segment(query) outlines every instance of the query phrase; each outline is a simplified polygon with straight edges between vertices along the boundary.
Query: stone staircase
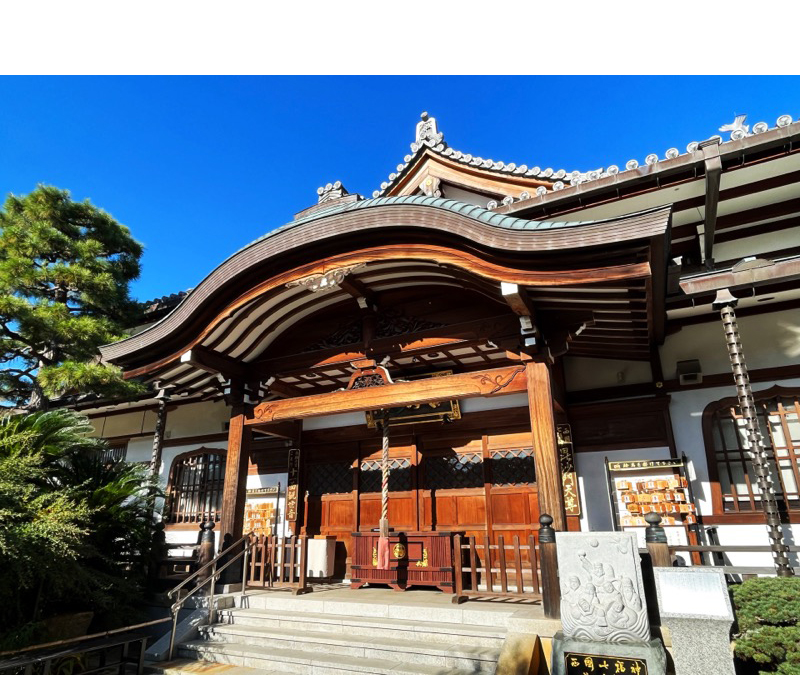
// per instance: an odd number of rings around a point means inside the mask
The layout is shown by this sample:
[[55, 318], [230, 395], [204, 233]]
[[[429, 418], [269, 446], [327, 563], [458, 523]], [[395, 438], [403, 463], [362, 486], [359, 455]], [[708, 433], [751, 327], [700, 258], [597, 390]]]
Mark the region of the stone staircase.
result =
[[[179, 658], [213, 664], [227, 664], [235, 672], [294, 673], [325, 675], [354, 673], [440, 675], [460, 675], [495, 672], [511, 615], [520, 609], [519, 605], [472, 603], [452, 605], [448, 596], [429, 592], [399, 594], [379, 589], [364, 589], [357, 591], [346, 590], [295, 597], [282, 593], [252, 593], [243, 600], [245, 605], [219, 610], [216, 624], [201, 627], [198, 638], [178, 645], [177, 652]], [[157, 670], [167, 675], [199, 671], [185, 661], [165, 664]]]

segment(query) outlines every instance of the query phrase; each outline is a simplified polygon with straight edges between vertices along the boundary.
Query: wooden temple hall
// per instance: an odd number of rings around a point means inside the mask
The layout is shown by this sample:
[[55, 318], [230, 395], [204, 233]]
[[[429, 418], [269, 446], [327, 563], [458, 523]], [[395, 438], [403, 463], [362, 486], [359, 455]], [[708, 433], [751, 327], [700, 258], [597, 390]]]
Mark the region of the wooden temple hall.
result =
[[[612, 518], [606, 474], [596, 469], [577, 477], [573, 452], [630, 451], [631, 459], [683, 460], [673, 434], [668, 391], [679, 386], [660, 361], [671, 307], [683, 318], [701, 314], [712, 323], [719, 357], [727, 359], [723, 330], [709, 305], [717, 273], [703, 256], [714, 243], [714, 231], [674, 227], [675, 206], [663, 186], [700, 186], [688, 198], [709, 209], [704, 148], [637, 167], [584, 183], [568, 173], [477, 159], [446, 146], [434, 119], [423, 114], [410, 154], [371, 199], [350, 193], [338, 182], [319, 189], [317, 203], [223, 261], [170, 311], [140, 332], [102, 349], [103, 359], [122, 367], [126, 376], [150, 383], [159, 394], [147, 403], [155, 424], [148, 439], [170, 495], [165, 516], [168, 532], [184, 532], [193, 541], [202, 522], [216, 522], [216, 533], [235, 541], [251, 528], [251, 498], [274, 484], [286, 533], [335, 542], [334, 578], [358, 578], [371, 561], [358, 552], [359, 541], [376, 537], [386, 515], [391, 536], [407, 535], [403, 548], [391, 551], [418, 567], [427, 565], [438, 533], [456, 533], [482, 541], [537, 541], [541, 514], [549, 514], [557, 531], [597, 528], [586, 512], [596, 510], [600, 524]], [[596, 203], [612, 205], [611, 214], [588, 218], [577, 212], [579, 197], [601, 183], [618, 185]], [[181, 443], [163, 431], [174, 414], [189, 431], [180, 452], [166, 453]], [[573, 192], [573, 213], [548, 217], [547, 206]], [[695, 481], [699, 498], [732, 504], [718, 478], [714, 495]], [[776, 272], [757, 281], [787, 291], [787, 277]], [[96, 405], [92, 415], [110, 420], [124, 409]], [[762, 160], [767, 135], [789, 133], [778, 127], [741, 143], [759, 141]], [[606, 388], [604, 364], [612, 364], [618, 395]], [[701, 276], [695, 287], [678, 287], [688, 269]], [[210, 433], [206, 419], [221, 414], [223, 424]], [[706, 465], [687, 477], [709, 481]], [[735, 394], [730, 373], [722, 369], [729, 397]], [[130, 453], [138, 435], [121, 433]], [[757, 503], [748, 522], [764, 523]], [[649, 180], [659, 170], [665, 175], [658, 184]], [[726, 147], [714, 142], [717, 159]], [[635, 195], [659, 195], [649, 202]]]

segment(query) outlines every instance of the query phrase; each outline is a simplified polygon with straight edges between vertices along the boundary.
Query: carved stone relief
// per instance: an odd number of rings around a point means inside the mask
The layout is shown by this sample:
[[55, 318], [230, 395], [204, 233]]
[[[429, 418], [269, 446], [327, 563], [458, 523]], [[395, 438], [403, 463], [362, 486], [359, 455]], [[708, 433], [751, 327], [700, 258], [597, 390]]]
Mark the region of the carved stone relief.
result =
[[568, 533], [558, 532], [557, 536], [559, 575], [561, 582], [561, 619], [565, 637], [610, 643], [647, 642], [651, 636], [635, 535], [631, 533]]

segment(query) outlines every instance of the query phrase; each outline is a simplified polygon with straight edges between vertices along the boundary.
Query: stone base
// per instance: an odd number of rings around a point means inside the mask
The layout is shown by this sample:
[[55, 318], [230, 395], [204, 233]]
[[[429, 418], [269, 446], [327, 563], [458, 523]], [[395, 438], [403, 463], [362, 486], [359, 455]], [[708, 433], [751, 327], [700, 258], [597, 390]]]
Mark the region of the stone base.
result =
[[673, 643], [673, 656], [677, 675], [689, 675], [693, 673], [713, 673], [717, 675], [734, 675], [733, 655], [731, 650], [730, 633], [732, 622], [728, 620], [700, 619], [670, 617], [664, 620], [672, 635]]
[[602, 643], [566, 638], [560, 630], [553, 638], [552, 647], [551, 675], [565, 675], [565, 667], [564, 654], [568, 652], [577, 653], [595, 656], [620, 657], [644, 660], [647, 666], [647, 675], [666, 675], [667, 669], [666, 653], [662, 644], [658, 639], [653, 639], [646, 643]]

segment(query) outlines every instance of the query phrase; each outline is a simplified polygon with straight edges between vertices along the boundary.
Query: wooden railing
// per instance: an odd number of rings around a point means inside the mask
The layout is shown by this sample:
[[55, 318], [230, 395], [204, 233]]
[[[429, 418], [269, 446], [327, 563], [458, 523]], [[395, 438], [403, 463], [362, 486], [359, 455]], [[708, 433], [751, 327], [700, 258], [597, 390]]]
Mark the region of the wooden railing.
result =
[[[732, 565], [728, 564], [727, 554], [736, 553], [763, 553], [771, 556], [772, 548], [767, 545], [668, 545], [671, 565], [676, 553], [681, 552], [691, 553], [696, 562], [703, 566], [712, 566], [720, 568], [726, 574], [741, 575], [745, 576], [754, 575], [776, 575], [775, 566], [758, 566]], [[800, 546], [792, 545], [787, 545], [788, 552], [800, 552]], [[795, 574], [800, 574], [800, 567], [794, 567]]]
[[502, 535], [497, 536], [497, 544], [491, 544], [488, 536], [480, 540], [476, 537], [456, 535], [454, 541], [455, 603], [471, 597], [523, 597], [533, 599], [541, 599], [541, 595], [537, 549], [534, 535], [529, 536], [522, 544], [518, 535], [507, 543]]
[[272, 535], [253, 535], [251, 542], [249, 569], [247, 577], [247, 585], [265, 588], [279, 586], [291, 588], [294, 595], [305, 593], [310, 591], [307, 581], [307, 568], [308, 536], [279, 537]]
[[[645, 519], [649, 524], [645, 531], [646, 545], [653, 567], [668, 567], [676, 564], [678, 551], [688, 553], [692, 565], [711, 566], [718, 568], [728, 575], [738, 575], [744, 577], [755, 575], [777, 575], [775, 566], [763, 566], [729, 565], [726, 558], [727, 554], [738, 553], [762, 553], [771, 555], [773, 549], [767, 545], [672, 545], [667, 542], [665, 531], [660, 525], [661, 519], [657, 513], [646, 514]], [[792, 553], [800, 552], [800, 545], [786, 545], [787, 550]], [[794, 567], [795, 574], [800, 573], [800, 568]]]

